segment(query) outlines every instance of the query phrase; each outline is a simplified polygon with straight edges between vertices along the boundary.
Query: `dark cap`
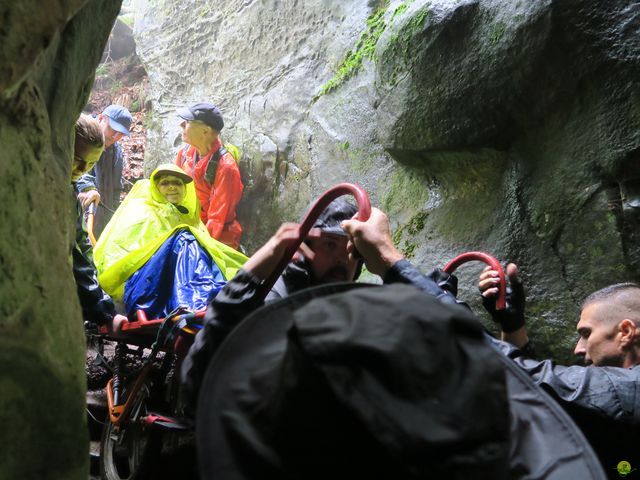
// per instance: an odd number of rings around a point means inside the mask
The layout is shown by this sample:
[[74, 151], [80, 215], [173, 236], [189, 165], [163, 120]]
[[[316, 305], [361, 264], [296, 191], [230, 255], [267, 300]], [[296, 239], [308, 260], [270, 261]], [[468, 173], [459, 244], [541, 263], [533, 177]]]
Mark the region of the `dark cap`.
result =
[[312, 228], [319, 229], [323, 232], [332, 234], [345, 236], [347, 235], [341, 227], [342, 221], [351, 219], [357, 212], [357, 207], [352, 204], [343, 198], [338, 198], [331, 203], [322, 213], [315, 222]]
[[209, 126], [217, 131], [221, 131], [224, 125], [223, 117], [218, 107], [210, 103], [202, 102], [185, 107], [179, 108], [177, 111], [177, 115], [185, 120], [191, 121], [196, 120], [201, 122]]
[[112, 104], [105, 108], [102, 113], [105, 116], [109, 119], [109, 124], [112, 129], [125, 135], [130, 135], [129, 131], [132, 121], [132, 116], [128, 109], [119, 105]]

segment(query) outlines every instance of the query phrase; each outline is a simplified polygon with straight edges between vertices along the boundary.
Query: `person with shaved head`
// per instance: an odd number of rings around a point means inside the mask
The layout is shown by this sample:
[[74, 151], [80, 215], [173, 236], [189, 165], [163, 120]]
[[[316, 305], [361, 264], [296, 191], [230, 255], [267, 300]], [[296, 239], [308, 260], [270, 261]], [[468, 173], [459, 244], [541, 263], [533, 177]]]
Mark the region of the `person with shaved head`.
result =
[[537, 383], [545, 389], [567, 411], [582, 430], [598, 455], [605, 470], [611, 478], [617, 478], [616, 466], [622, 461], [629, 462], [633, 467], [640, 466], [640, 397], [637, 391], [640, 385], [640, 285], [633, 283], [620, 283], [605, 287], [591, 294], [584, 300], [576, 328], [579, 336], [573, 353], [583, 359], [585, 365], [561, 366], [550, 360], [535, 360], [525, 325], [525, 295], [516, 264], [508, 264], [506, 272], [510, 285], [506, 310], [495, 310], [495, 299], [499, 287], [498, 273], [488, 267], [483, 271], [478, 284], [485, 307], [501, 328], [503, 341], [493, 340], [494, 346], [512, 360]]
[[608, 286], [589, 295], [583, 303], [580, 318], [576, 328], [579, 336], [574, 352], [577, 355], [583, 357], [586, 365], [623, 367], [630, 368], [640, 363], [640, 292], [640, 286], [633, 283], [621, 283]]

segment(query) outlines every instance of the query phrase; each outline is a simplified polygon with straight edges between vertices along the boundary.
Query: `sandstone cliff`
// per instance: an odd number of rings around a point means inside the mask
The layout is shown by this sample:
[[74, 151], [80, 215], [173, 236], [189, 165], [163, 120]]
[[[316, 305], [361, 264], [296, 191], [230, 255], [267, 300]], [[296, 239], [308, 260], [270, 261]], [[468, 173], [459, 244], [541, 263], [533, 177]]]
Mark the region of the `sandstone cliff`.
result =
[[[622, 1], [407, 0], [403, 1], [313, 0], [223, 0], [214, 4], [203, 1], [136, 0], [135, 32], [139, 53], [150, 75], [154, 113], [147, 160], [149, 170], [157, 163], [171, 160], [180, 139], [175, 107], [205, 98], [219, 104], [226, 118], [225, 139], [241, 147], [251, 179], [242, 213], [250, 250], [264, 240], [281, 220], [297, 219], [311, 199], [337, 181], [355, 181], [364, 186], [395, 223], [397, 245], [423, 269], [440, 266], [460, 252], [480, 249], [521, 264], [529, 290], [528, 317], [542, 354], [552, 352], [558, 359], [570, 359], [579, 301], [593, 290], [613, 282], [640, 279], [640, 211], [639, 4]], [[479, 267], [461, 270], [462, 297], [476, 298], [474, 286]]]
[[70, 173], [73, 154], [73, 126], [89, 94], [95, 69], [120, 6], [120, 0], [71, 0], [52, 2], [22, 1], [0, 1], [0, 174], [3, 182], [0, 191], [0, 363], [0, 446], [0, 479], [86, 480], [88, 473], [88, 444], [84, 398], [86, 383], [84, 371], [84, 337], [81, 315], [71, 269], [70, 248], [74, 236], [73, 207], [70, 189]]

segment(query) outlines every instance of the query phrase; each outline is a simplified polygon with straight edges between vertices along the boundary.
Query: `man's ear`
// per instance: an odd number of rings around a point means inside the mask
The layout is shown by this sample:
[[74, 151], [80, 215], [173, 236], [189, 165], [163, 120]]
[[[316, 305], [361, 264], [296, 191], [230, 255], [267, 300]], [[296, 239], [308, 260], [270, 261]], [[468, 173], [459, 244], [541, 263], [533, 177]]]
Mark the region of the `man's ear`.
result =
[[636, 326], [635, 322], [629, 319], [622, 319], [618, 325], [618, 329], [621, 334], [621, 340], [624, 345], [633, 343], [637, 337], [636, 330]]

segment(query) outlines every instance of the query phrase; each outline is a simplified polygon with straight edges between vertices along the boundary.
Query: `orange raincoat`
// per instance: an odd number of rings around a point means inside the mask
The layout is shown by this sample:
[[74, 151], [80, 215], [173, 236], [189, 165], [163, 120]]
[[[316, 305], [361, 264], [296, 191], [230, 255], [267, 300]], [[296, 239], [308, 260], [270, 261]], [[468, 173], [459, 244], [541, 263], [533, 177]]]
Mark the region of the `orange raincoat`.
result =
[[222, 146], [221, 139], [217, 139], [209, 152], [202, 159], [193, 145], [181, 150], [176, 157], [175, 164], [194, 178], [197, 196], [201, 207], [200, 216], [211, 236], [223, 243], [235, 249], [239, 249], [242, 228], [236, 217], [236, 207], [242, 196], [244, 188], [237, 163], [231, 154], [227, 152], [220, 156], [213, 181], [213, 185], [206, 180], [205, 176], [209, 163]]

